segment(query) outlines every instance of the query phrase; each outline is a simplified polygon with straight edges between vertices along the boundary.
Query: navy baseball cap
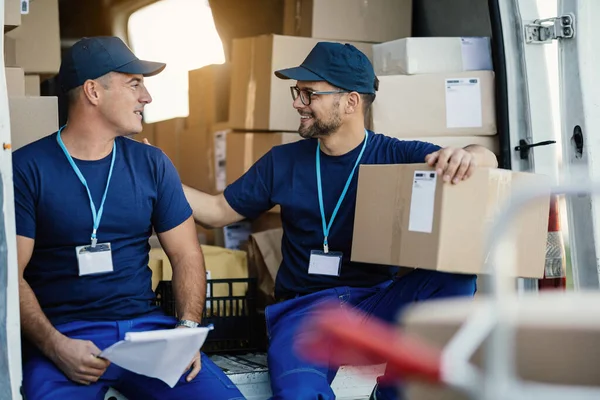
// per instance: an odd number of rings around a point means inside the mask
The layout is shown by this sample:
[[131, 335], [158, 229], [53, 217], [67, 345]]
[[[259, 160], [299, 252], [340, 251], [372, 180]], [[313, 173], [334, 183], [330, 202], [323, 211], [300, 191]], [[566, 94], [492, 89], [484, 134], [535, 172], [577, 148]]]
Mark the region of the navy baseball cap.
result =
[[319, 42], [311, 51], [301, 65], [297, 67], [274, 71], [277, 77], [283, 79], [291, 79], [299, 81], [326, 81], [331, 84], [342, 89], [367, 94], [375, 94], [377, 88], [375, 72], [369, 59], [353, 45], [330, 42]]
[[122, 40], [117, 37], [99, 36], [81, 39], [72, 46], [63, 57], [59, 72], [59, 80], [62, 90], [66, 92], [83, 84], [86, 80], [98, 78], [110, 72], [119, 72], [129, 74], [140, 74], [147, 77], [158, 74], [167, 66], [163, 63], [139, 60]]

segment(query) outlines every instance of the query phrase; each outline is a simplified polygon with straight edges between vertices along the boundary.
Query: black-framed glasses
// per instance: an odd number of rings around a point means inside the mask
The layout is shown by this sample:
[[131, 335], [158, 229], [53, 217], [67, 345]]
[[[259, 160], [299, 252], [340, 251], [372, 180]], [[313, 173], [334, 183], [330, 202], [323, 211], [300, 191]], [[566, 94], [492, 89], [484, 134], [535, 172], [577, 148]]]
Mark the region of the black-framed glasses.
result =
[[292, 97], [294, 101], [300, 96], [301, 101], [303, 105], [307, 106], [311, 104], [313, 94], [314, 95], [325, 95], [329, 94], [350, 93], [346, 90], [328, 91], [314, 91], [307, 89], [301, 89], [296, 86], [290, 87]]

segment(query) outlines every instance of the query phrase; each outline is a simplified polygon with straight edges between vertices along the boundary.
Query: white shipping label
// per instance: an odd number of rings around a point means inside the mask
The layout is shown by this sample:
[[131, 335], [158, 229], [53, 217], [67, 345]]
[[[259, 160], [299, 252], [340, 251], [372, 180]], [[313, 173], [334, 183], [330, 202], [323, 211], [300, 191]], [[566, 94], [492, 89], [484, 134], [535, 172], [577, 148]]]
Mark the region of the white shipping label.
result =
[[[29, 14], [30, 4], [29, 5], [29, 0], [21, 0], [21, 3], [20, 8], [21, 14]], [[9, 0], [8, 0], [6, 1], [11, 1]]]
[[243, 245], [248, 241], [251, 234], [251, 224], [248, 220], [235, 223], [231, 224], [223, 228], [224, 232], [224, 242], [225, 248], [233, 250], [241, 250]]
[[478, 78], [459, 78], [455, 79], [446, 79], [446, 124], [447, 128], [477, 128], [483, 126], [481, 86]]
[[432, 233], [434, 215], [435, 195], [437, 177], [437, 173], [433, 171], [415, 171], [414, 175], [411, 198], [409, 218], [409, 231], [428, 233]]
[[225, 190], [226, 184], [226, 131], [215, 132], [214, 142], [214, 146], [215, 170], [215, 182], [216, 190], [220, 192]]
[[491, 55], [490, 43], [488, 38], [482, 37], [463, 37], [461, 40], [461, 46], [463, 69], [465, 71], [476, 71], [491, 70], [493, 69]]

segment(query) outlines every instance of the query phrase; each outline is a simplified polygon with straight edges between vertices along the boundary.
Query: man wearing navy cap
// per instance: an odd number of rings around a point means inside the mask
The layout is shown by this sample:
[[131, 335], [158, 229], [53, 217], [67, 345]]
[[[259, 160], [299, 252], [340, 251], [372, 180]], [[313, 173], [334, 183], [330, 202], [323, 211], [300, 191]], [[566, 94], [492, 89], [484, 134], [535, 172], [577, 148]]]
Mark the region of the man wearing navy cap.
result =
[[[277, 303], [265, 309], [270, 343], [268, 361], [274, 399], [334, 399], [330, 384], [336, 374], [335, 370], [312, 365], [297, 357], [293, 349], [294, 337], [300, 322], [311, 313], [314, 305], [327, 300], [334, 300], [356, 307], [376, 317], [391, 321], [402, 306], [415, 301], [452, 296], [472, 296], [476, 289], [476, 277], [416, 269], [400, 277], [396, 268], [350, 262], [357, 187], [358, 164], [428, 163], [436, 168], [445, 181], [454, 184], [468, 178], [476, 166], [497, 167], [495, 155], [484, 147], [445, 148], [419, 141], [404, 141], [365, 130], [365, 115], [375, 98], [378, 82], [369, 59], [352, 45], [321, 42], [316, 45], [301, 66], [277, 71], [276, 77], [297, 81], [291, 87], [293, 106], [299, 113], [299, 133], [305, 140], [274, 147], [221, 195], [212, 196], [184, 187], [196, 221], [207, 226], [223, 226], [245, 218], [253, 219], [280, 204], [283, 230], [282, 251], [283, 260], [277, 275], [275, 291]], [[381, 386], [372, 394], [378, 399], [396, 398], [395, 388]], [[397, 93], [403, 97], [411, 94]]]
[[[175, 168], [162, 151], [123, 137], [142, 130], [142, 110], [153, 100], [144, 85], [144, 78], [161, 72], [166, 64], [139, 60], [120, 39], [112, 36], [80, 39], [65, 55], [59, 73], [59, 81], [69, 100], [69, 119], [65, 127], [16, 151], [13, 155], [15, 204], [22, 332], [24, 336], [23, 388], [26, 399], [102, 399], [110, 386], [115, 387], [130, 399], [239, 399], [244, 398], [222, 371], [203, 354], [196, 354], [174, 389], [159, 380], [135, 374], [97, 357], [101, 350], [124, 338], [126, 332], [176, 328], [188, 329], [196, 327], [201, 321], [206, 287], [203, 255], [198, 243], [191, 209], [185, 197]], [[164, 315], [153, 303], [148, 240], [154, 228], [173, 266], [173, 282], [179, 320]]]

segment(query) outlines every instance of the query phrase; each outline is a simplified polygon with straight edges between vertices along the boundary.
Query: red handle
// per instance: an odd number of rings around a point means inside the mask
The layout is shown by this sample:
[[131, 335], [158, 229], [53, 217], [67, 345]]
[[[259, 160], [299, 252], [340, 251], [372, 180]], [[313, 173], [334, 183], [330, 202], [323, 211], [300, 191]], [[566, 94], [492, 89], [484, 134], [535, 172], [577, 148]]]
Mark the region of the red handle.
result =
[[339, 367], [345, 365], [369, 365], [387, 362], [388, 371], [385, 380], [404, 380], [408, 378], [441, 383], [441, 351], [433, 348], [420, 340], [401, 333], [393, 326], [354, 310], [339, 307], [339, 305], [327, 305], [319, 308], [315, 315], [308, 320], [297, 333], [295, 348], [299, 355], [314, 363]]

